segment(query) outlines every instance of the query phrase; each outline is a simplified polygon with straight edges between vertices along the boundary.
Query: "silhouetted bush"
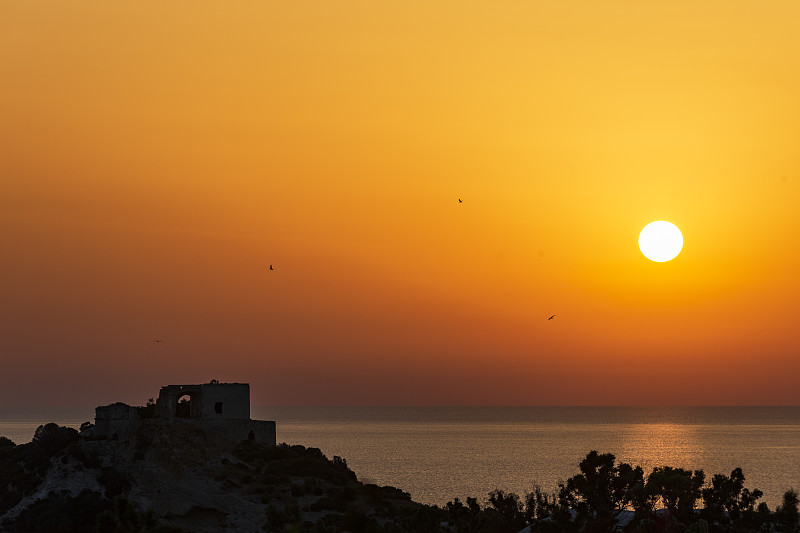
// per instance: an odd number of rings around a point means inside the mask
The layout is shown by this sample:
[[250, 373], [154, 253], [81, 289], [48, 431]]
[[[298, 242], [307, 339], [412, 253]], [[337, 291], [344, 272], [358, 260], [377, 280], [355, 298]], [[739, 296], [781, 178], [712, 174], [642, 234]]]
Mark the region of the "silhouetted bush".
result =
[[97, 533], [186, 533], [183, 529], [173, 526], [159, 524], [152, 511], [139, 512], [127, 498], [118, 495], [108, 509], [95, 516], [95, 526]]
[[[30, 494], [41, 483], [42, 475], [45, 468], [35, 469], [39, 462], [31, 462], [31, 444], [0, 447], [0, 515], [18, 503], [24, 495]], [[42, 463], [47, 459], [41, 459]]]
[[357, 476], [348, 468], [345, 460], [336, 456], [331, 460], [327, 459], [319, 449], [300, 446], [290, 446], [283, 444], [274, 447], [249, 441], [244, 441], [231, 452], [235, 457], [263, 472], [263, 481], [269, 483], [288, 482], [290, 477], [312, 477], [340, 485], [344, 485], [349, 481], [357, 481]]
[[152, 438], [143, 431], [139, 431], [136, 435], [135, 443], [134, 448], [134, 460], [143, 460], [147, 451], [152, 444]]
[[96, 532], [99, 533], [114, 533], [118, 525], [117, 519], [113, 512], [107, 510], [102, 512], [96, 516], [95, 520]]
[[351, 508], [347, 512], [341, 519], [339, 523], [340, 531], [348, 531], [362, 533], [380, 533], [384, 531], [382, 527], [372, 518], [367, 516], [363, 511]]
[[60, 426], [54, 423], [49, 423], [45, 425], [40, 425], [35, 432], [32, 441], [33, 446], [44, 453], [47, 457], [51, 457], [57, 452], [64, 448], [73, 441], [77, 440], [79, 435], [76, 429]]
[[100, 484], [105, 488], [105, 495], [109, 498], [113, 498], [121, 494], [129, 488], [130, 482], [124, 474], [118, 470], [112, 467], [104, 467], [97, 479]]
[[522, 529], [526, 524], [523, 504], [518, 495], [512, 492], [506, 492], [498, 489], [493, 491], [489, 495], [489, 503], [490, 507], [488, 511], [493, 520], [496, 524], [496, 528], [502, 530], [510, 529], [516, 531]]
[[271, 505], [267, 508], [266, 513], [270, 531], [282, 531], [285, 525], [289, 524], [293, 524], [299, 521], [300, 517], [300, 510], [296, 503], [281, 508], [274, 504]]
[[67, 494], [52, 492], [45, 498], [37, 501], [28, 506], [5, 531], [12, 533], [94, 533], [96, 524], [96, 516], [108, 508], [108, 501], [103, 499], [99, 493], [85, 490], [73, 498]]

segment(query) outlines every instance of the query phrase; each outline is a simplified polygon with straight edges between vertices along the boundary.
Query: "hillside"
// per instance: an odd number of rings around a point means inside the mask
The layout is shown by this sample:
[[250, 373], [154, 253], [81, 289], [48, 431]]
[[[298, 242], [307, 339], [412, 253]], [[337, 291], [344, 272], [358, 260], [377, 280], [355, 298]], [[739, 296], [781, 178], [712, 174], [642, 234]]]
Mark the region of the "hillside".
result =
[[283, 445], [275, 447], [245, 441], [229, 450], [215, 446], [197, 426], [153, 420], [149, 420], [127, 441], [94, 438], [88, 424], [81, 432], [51, 424], [39, 428], [31, 443], [16, 446], [5, 438], [0, 443], [0, 532], [134, 532], [163, 533], [228, 531], [254, 532], [294, 530], [322, 532], [355, 531], [415, 531], [426, 528], [417, 522], [426, 518], [425, 506], [412, 502], [409, 495], [397, 489], [360, 483], [342, 458], [327, 459], [318, 449]]

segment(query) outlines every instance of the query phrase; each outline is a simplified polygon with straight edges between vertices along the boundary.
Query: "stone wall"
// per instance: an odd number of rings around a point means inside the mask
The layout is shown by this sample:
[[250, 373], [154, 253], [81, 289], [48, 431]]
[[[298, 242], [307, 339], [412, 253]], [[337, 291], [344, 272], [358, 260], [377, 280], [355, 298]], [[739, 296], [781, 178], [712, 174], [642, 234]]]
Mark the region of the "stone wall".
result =
[[[274, 421], [250, 420], [250, 396], [249, 383], [219, 383], [213, 380], [211, 383], [196, 385], [171, 385], [162, 387], [156, 404], [150, 413], [157, 419], [172, 423], [188, 423], [199, 427], [215, 441], [221, 444], [232, 445], [247, 439], [260, 443], [276, 445], [276, 425]], [[94, 436], [124, 440], [141, 425], [141, 417], [147, 418], [144, 407], [139, 408], [122, 403], [117, 403], [96, 408]], [[188, 394], [191, 399], [189, 409], [180, 417], [178, 400]]]
[[250, 419], [250, 393], [249, 384], [231, 383], [212, 383], [201, 385], [201, 417], [208, 420], [221, 419]]
[[263, 443], [276, 446], [276, 425], [274, 421], [247, 420], [243, 419], [209, 420], [180, 419], [172, 422], [178, 424], [183, 423], [195, 425], [203, 430], [206, 435], [216, 442], [223, 445], [232, 446], [237, 444], [244, 440], [251, 440], [258, 443]]
[[104, 436], [110, 438], [118, 438], [122, 440], [126, 439], [131, 431], [131, 427], [136, 419], [137, 412], [135, 407], [122, 403], [116, 403], [109, 405], [96, 407], [95, 418], [95, 425], [94, 434], [97, 436]]
[[[185, 417], [195, 419], [250, 419], [250, 395], [249, 384], [212, 382], [207, 384], [191, 385], [171, 385], [162, 387], [156, 405], [157, 415], [161, 418]], [[179, 407], [179, 400], [187, 395], [190, 400], [189, 412], [181, 414]]]

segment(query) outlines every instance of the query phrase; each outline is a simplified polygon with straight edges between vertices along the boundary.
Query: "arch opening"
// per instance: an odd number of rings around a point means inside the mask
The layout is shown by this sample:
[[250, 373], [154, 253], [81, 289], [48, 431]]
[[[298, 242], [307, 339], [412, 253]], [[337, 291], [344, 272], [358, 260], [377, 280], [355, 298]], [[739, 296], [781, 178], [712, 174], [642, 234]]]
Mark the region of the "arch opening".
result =
[[194, 396], [192, 393], [183, 393], [176, 400], [175, 416], [181, 418], [196, 418], [198, 417], [196, 404]]

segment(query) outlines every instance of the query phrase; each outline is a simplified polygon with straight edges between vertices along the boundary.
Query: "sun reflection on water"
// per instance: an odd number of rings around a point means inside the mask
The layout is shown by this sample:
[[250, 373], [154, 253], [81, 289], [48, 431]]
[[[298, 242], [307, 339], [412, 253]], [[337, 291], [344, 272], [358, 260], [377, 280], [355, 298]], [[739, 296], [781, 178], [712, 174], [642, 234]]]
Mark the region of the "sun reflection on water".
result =
[[646, 474], [652, 471], [653, 467], [667, 466], [695, 470], [705, 463], [705, 456], [703, 443], [698, 426], [672, 423], [643, 423], [626, 426], [620, 435], [621, 448], [617, 458], [621, 461], [641, 466]]

